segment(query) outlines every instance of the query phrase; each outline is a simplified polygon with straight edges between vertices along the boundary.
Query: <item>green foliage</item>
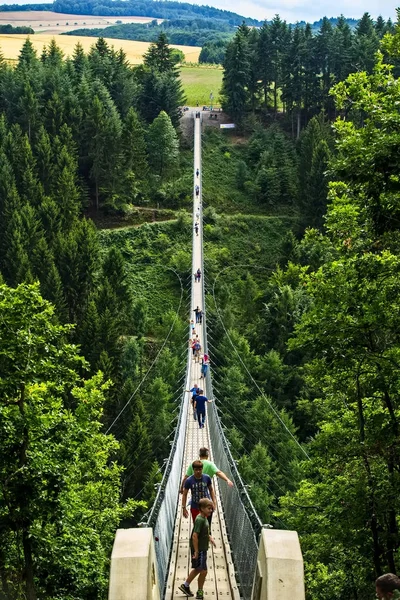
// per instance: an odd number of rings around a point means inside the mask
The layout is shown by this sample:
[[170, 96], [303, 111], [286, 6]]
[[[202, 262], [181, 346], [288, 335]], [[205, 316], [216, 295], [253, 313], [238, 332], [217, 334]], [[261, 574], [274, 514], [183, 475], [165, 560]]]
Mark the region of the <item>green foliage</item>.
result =
[[[227, 40], [231, 38], [235, 30], [235, 26], [218, 19], [183, 18], [164, 21], [160, 23], [156, 19], [150, 23], [143, 24], [139, 23], [130, 23], [90, 29], [84, 28], [65, 33], [65, 35], [76, 35], [134, 40], [154, 43], [161, 33], [167, 35], [169, 43], [176, 45], [193, 46], [210, 46], [220, 52]], [[222, 63], [221, 59], [214, 61], [203, 61], [205, 62]]]
[[150, 164], [154, 174], [164, 180], [172, 178], [178, 167], [179, 155], [179, 144], [177, 136], [170, 119], [163, 110], [153, 122], [149, 128], [148, 135], [148, 149]]
[[107, 583], [108, 559], [116, 525], [121, 517], [139, 506], [132, 502], [123, 507], [119, 506], [119, 481], [121, 469], [109, 461], [118, 446], [113, 438], [102, 433], [101, 415], [106, 387], [100, 374], [84, 382], [77, 373], [85, 364], [74, 346], [66, 342], [71, 327], [55, 325], [54, 308], [39, 295], [38, 286], [22, 285], [13, 290], [3, 285], [0, 290], [1, 318], [0, 335], [2, 342], [0, 387], [2, 392], [0, 433], [2, 440], [1, 479], [3, 492], [0, 510], [2, 519], [1, 542], [1, 570], [8, 583], [7, 592], [15, 597], [35, 598], [39, 596], [62, 595], [66, 597], [103, 597]]
[[353, 31], [344, 17], [339, 17], [333, 27], [332, 21], [324, 17], [315, 36], [311, 24], [297, 24], [292, 28], [276, 14], [271, 22], [266, 22], [259, 28], [250, 29], [245, 26], [239, 27], [234, 37], [227, 45], [224, 62], [223, 107], [237, 123], [245, 126], [247, 113], [274, 113], [275, 119], [280, 108], [280, 95], [283, 105], [283, 112], [287, 114], [293, 136], [298, 138], [301, 130], [311, 117], [325, 109], [328, 118], [335, 118], [335, 110], [330, 91], [334, 84], [345, 79], [350, 72], [364, 70], [371, 74], [375, 63], [375, 55], [379, 46], [379, 41], [388, 25], [382, 19], [375, 25], [366, 12]]
[[[381, 572], [398, 570], [399, 536], [397, 522], [400, 508], [397, 501], [399, 484], [397, 473], [399, 413], [398, 390], [398, 365], [399, 341], [397, 328], [399, 269], [398, 223], [396, 198], [398, 161], [391, 152], [396, 143], [398, 114], [395, 101], [397, 81], [380, 56], [371, 75], [365, 72], [350, 75], [346, 81], [337, 85], [333, 92], [339, 109], [351, 107], [346, 121], [340, 118], [335, 123], [338, 153], [330, 167], [334, 182], [330, 185], [325, 237], [310, 231], [302, 244], [310, 263], [309, 273], [303, 272], [300, 282], [309, 302], [289, 342], [289, 350], [303, 355], [305, 383], [301, 408], [313, 420], [316, 432], [309, 444], [310, 462], [302, 465], [303, 479], [298, 489], [281, 500], [280, 517], [301, 532], [309, 596], [317, 600], [326, 599], [325, 586], [330, 588], [329, 598], [373, 597], [373, 581]], [[371, 32], [371, 22], [366, 16], [360, 23], [358, 36]], [[388, 38], [387, 48], [394, 48], [397, 40]]]
[[[209, 6], [199, 6], [194, 8], [192, 4], [170, 1], [166, 6], [157, 2], [152, 2], [150, 5], [146, 2], [137, 0], [133, 2], [102, 0], [100, 5], [96, 0], [89, 0], [84, 7], [76, 4], [73, 0], [57, 0], [53, 7], [53, 11], [62, 13], [71, 14], [115, 15], [134, 15], [138, 16], [151, 17], [155, 19], [198, 19], [199, 15], [204, 19], [214, 19], [223, 23], [229, 23], [234, 26], [240, 25], [243, 21], [243, 17], [233, 12], [219, 9]], [[248, 18], [247, 20], [250, 25], [260, 25], [259, 21]]]

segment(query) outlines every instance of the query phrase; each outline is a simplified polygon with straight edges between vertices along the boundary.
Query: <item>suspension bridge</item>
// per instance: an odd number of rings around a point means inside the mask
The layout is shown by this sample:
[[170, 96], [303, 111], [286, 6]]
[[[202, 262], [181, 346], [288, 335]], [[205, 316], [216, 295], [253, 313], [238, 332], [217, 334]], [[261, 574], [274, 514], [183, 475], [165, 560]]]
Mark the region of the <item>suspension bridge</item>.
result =
[[[305, 600], [303, 563], [297, 532], [271, 529], [261, 523], [238, 471], [223, 430], [216, 403], [211, 402], [207, 407], [206, 426], [202, 429], [193, 417], [190, 388], [199, 383], [208, 399], [214, 399], [211, 369], [202, 380], [200, 360], [195, 358], [189, 345], [187, 352], [186, 376], [182, 396], [178, 423], [163, 477], [153, 506], [139, 529], [117, 529], [111, 560], [109, 592], [109, 600], [169, 600], [186, 597], [179, 589], [191, 569], [190, 545], [191, 519], [183, 516], [180, 486], [188, 465], [198, 458], [201, 446], [210, 449], [210, 458], [235, 485], [231, 487], [215, 476], [213, 482], [217, 500], [212, 522], [212, 534], [216, 542], [216, 548], [210, 547], [208, 554], [208, 573], [204, 588], [204, 597], [208, 599], [245, 600]], [[198, 306], [203, 312], [202, 323], [195, 324], [203, 352], [208, 354], [207, 329], [204, 282], [201, 142], [202, 114], [196, 111], [193, 115], [194, 130], [193, 205], [192, 274], [200, 269], [202, 275], [199, 283], [192, 280], [190, 313], [189, 320], [193, 319]], [[189, 327], [188, 341], [192, 335]], [[191, 589], [197, 585], [195, 580]]]

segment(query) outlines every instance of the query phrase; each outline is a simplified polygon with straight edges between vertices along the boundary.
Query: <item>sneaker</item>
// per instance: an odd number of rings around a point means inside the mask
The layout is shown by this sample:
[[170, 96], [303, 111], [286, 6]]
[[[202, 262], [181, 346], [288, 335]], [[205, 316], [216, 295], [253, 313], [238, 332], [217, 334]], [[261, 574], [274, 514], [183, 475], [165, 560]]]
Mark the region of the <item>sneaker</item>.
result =
[[190, 587], [183, 584], [181, 584], [178, 589], [184, 593], [187, 597], [193, 597], [194, 595], [190, 589]]
[[197, 600], [203, 600], [204, 598], [204, 591], [201, 589], [200, 588], [197, 592], [196, 597]]

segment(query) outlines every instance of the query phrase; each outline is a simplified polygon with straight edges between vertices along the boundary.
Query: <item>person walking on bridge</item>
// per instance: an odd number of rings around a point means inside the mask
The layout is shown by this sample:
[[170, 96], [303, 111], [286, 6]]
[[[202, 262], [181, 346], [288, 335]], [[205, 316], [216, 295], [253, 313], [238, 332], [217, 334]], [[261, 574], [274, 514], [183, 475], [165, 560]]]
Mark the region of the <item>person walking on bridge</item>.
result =
[[[234, 486], [232, 481], [227, 477], [225, 473], [218, 468], [213, 462], [209, 460], [209, 450], [203, 446], [199, 451], [199, 458], [203, 465], [203, 474], [208, 475], [212, 479], [215, 475], [226, 482], [230, 488]], [[189, 477], [193, 475], [193, 468], [191, 463], [187, 469], [185, 477], [183, 478], [180, 490], [180, 493], [183, 493], [184, 489], [184, 485], [186, 481]]]
[[203, 498], [207, 498], [212, 501], [214, 506], [216, 506], [216, 499], [211, 478], [207, 475], [203, 475], [203, 463], [199, 460], [197, 460], [192, 463], [193, 475], [186, 480], [184, 486], [182, 497], [182, 506], [184, 519], [188, 517], [188, 511], [186, 506], [187, 502], [188, 491], [191, 490], [191, 501], [190, 503], [191, 515], [194, 522], [200, 511], [199, 506], [199, 501]]
[[201, 360], [201, 374], [200, 378], [204, 378], [205, 380], [209, 366], [209, 357], [207, 353], [204, 353], [204, 354]]
[[204, 596], [203, 588], [207, 574], [207, 553], [210, 541], [216, 547], [215, 541], [210, 534], [209, 524], [207, 518], [212, 513], [213, 507], [212, 503], [209, 499], [203, 498], [199, 502], [199, 507], [200, 511], [195, 521], [193, 530], [191, 535], [190, 544], [192, 560], [192, 570], [189, 574], [185, 582], [179, 586], [179, 590], [183, 592], [188, 597], [193, 597], [194, 595], [190, 588], [190, 584], [198, 575], [198, 587], [196, 599], [203, 600]]
[[[193, 412], [194, 420], [197, 420], [197, 412], [195, 408], [194, 409], [194, 404], [196, 396], [199, 394], [200, 390], [199, 386], [196, 384], [189, 390], [185, 390], [186, 392], [190, 392], [192, 393], [192, 397], [191, 401]], [[183, 487], [182, 490], [183, 492]]]
[[197, 419], [199, 424], [199, 428], [204, 428], [206, 415], [206, 404], [213, 401], [207, 399], [207, 397], [203, 395], [203, 391], [204, 390], [200, 389], [194, 400], [194, 407], [197, 412]]

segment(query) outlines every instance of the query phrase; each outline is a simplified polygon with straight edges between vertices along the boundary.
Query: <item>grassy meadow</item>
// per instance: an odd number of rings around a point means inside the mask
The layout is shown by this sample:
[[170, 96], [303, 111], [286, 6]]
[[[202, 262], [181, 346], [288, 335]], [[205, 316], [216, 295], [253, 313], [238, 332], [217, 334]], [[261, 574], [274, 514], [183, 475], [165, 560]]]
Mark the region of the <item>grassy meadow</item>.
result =
[[[96, 42], [96, 38], [91, 37], [69, 36], [41, 33], [29, 36], [32, 43], [39, 55], [42, 53], [43, 47], [48, 45], [53, 38], [66, 56], [71, 56], [78, 41], [87, 53], [91, 46]], [[108, 44], [118, 50], [122, 48], [126, 54], [128, 61], [132, 64], [140, 64], [142, 61], [142, 57], [149, 47], [149, 43], [136, 41], [105, 38]], [[25, 34], [6, 34], [0, 36], [0, 51], [6, 60], [14, 60], [18, 58], [22, 46], [27, 37]], [[183, 46], [172, 46], [181, 50], [185, 55], [186, 60], [190, 62], [197, 62], [201, 50], [199, 47]]]
[[183, 87], [186, 97], [186, 105], [195, 107], [198, 102], [199, 106], [210, 104], [210, 92], [212, 91], [214, 96], [213, 105], [220, 105], [219, 94], [221, 88], [223, 72], [222, 67], [210, 66], [206, 65], [202, 66], [187, 66], [183, 65], [181, 68], [181, 78]]

